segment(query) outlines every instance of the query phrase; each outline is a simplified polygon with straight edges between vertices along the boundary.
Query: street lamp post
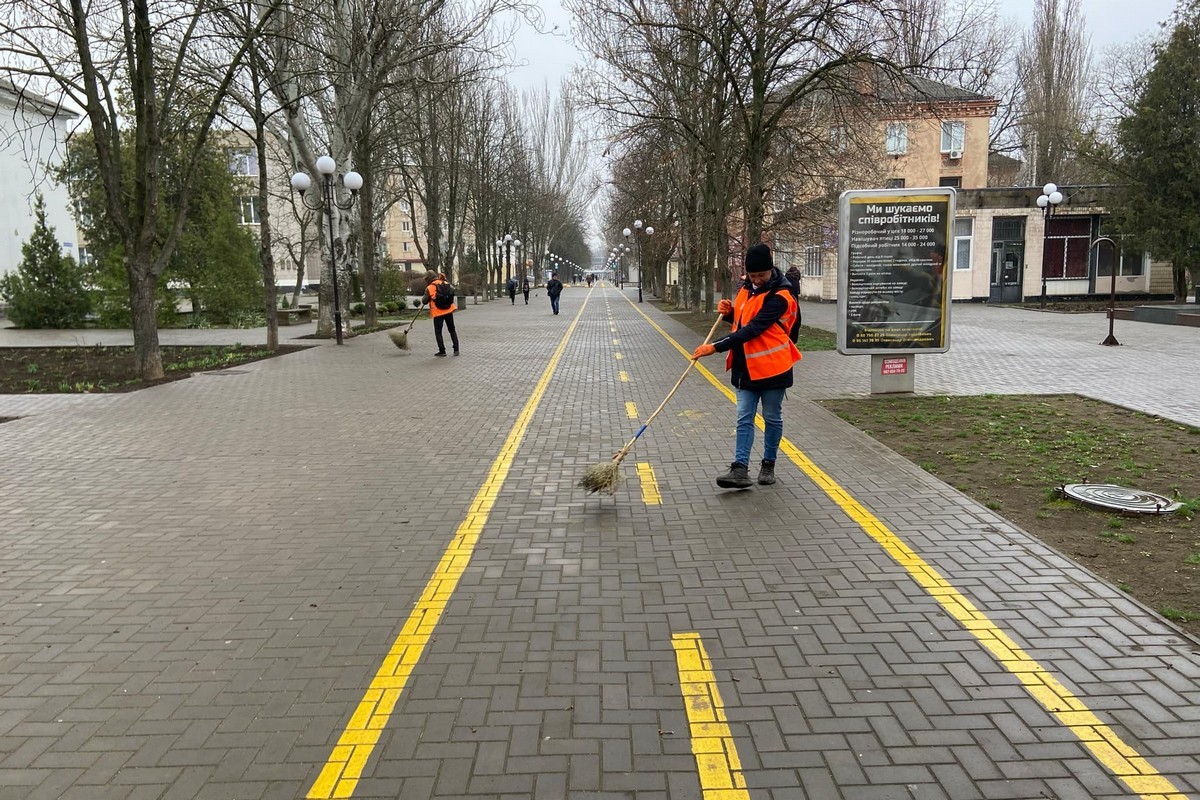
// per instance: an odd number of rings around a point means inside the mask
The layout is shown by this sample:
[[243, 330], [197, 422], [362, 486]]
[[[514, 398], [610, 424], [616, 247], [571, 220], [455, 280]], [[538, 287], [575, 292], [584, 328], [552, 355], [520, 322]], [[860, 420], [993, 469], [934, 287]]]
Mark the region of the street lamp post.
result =
[[[628, 242], [631, 235], [634, 235], [634, 245], [636, 249], [636, 259], [639, 272], [638, 289], [638, 303], [643, 302], [642, 284], [643, 280], [642, 247], [640, 243], [640, 238], [636, 234], [643, 232], [643, 223], [641, 219], [636, 219], [633, 224], [634, 230], [625, 227], [622, 232]], [[654, 234], [654, 229], [651, 225], [644, 228], [644, 234], [648, 236]]]
[[1089, 247], [1095, 247], [1102, 242], [1107, 242], [1112, 250], [1110, 270], [1111, 279], [1110, 290], [1110, 303], [1108, 311], [1109, 327], [1108, 335], [1100, 344], [1106, 346], [1119, 346], [1119, 342], [1115, 337], [1114, 332], [1116, 285], [1116, 275], [1119, 264], [1119, 253], [1115, 242], [1110, 237], [1098, 237]]
[[515, 247], [518, 251], [522, 248], [522, 243], [519, 239], [515, 239], [511, 234], [506, 233], [503, 238], [496, 241], [497, 248], [503, 247], [505, 267], [505, 284], [509, 280], [513, 278], [511, 264], [511, 250]]
[[293, 189], [300, 194], [302, 205], [314, 211], [324, 210], [328, 217], [330, 260], [333, 294], [333, 312], [337, 345], [343, 345], [342, 321], [338, 283], [334, 220], [334, 209], [348, 210], [352, 207], [363, 184], [363, 179], [360, 174], [351, 170], [342, 175], [342, 185], [351, 192], [349, 199], [344, 202], [338, 202], [334, 196], [334, 175], [336, 171], [336, 162], [331, 156], [325, 155], [317, 159], [315, 167], [321, 176], [322, 199], [315, 206], [308, 203], [306, 193], [313, 182], [306, 172], [298, 172], [292, 175], [290, 183]]
[[1047, 306], [1047, 278], [1045, 268], [1045, 244], [1047, 240], [1049, 220], [1054, 214], [1058, 206], [1064, 199], [1062, 194], [1054, 183], [1046, 183], [1041, 194], [1037, 199], [1037, 205], [1042, 209], [1044, 222], [1043, 245], [1043, 254], [1041, 274], [1041, 300], [1040, 305], [1043, 310]]

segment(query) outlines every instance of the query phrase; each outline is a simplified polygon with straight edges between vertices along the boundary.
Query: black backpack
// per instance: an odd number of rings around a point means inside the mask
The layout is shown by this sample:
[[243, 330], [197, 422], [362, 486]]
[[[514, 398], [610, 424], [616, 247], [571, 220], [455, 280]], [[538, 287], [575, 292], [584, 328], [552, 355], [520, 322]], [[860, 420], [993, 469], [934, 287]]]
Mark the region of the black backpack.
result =
[[[796, 318], [790, 330], [787, 331], [790, 339], [794, 344], [798, 341], [799, 329], [801, 326], [801, 313], [797, 304]], [[768, 296], [776, 294], [780, 289], [776, 288], [769, 291]], [[783, 329], [784, 327], [782, 320], [775, 322]], [[794, 296], [798, 295], [798, 291], [788, 290]]]
[[452, 308], [454, 304], [454, 298], [455, 292], [454, 287], [447, 282], [443, 281], [436, 285], [436, 291], [432, 302], [435, 307], [441, 310], [446, 310]]

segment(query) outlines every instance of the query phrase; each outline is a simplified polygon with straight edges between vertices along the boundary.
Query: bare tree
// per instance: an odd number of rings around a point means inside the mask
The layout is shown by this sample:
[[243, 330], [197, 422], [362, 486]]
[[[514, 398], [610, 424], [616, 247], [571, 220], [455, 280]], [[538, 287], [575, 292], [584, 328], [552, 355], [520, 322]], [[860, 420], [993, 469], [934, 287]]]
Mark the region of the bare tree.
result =
[[1072, 157], [1075, 142], [1086, 126], [1087, 114], [1088, 76], [1090, 69], [1090, 38], [1087, 34], [1080, 0], [1035, 0], [1033, 24], [1024, 37], [1018, 59], [1020, 90], [1019, 132], [1030, 170], [1028, 182], [1034, 184], [1050, 181], [1066, 184], [1078, 179], [1079, 167]]
[[1156, 58], [1156, 48], [1160, 43], [1160, 37], [1149, 34], [1144, 34], [1131, 41], [1111, 45], [1103, 51], [1093, 79], [1088, 86], [1088, 106], [1092, 111], [1091, 122], [1095, 129], [1095, 136], [1104, 141], [1111, 141], [1116, 134], [1116, 125], [1123, 119], [1131, 115], [1139, 102], [1145, 89], [1146, 80], [1154, 65]]
[[[200, 1], [186, 6], [163, 6], [142, 0], [85, 3], [81, 0], [11, 0], [4, 5], [0, 31], [0, 60], [9, 79], [20, 86], [34, 80], [46, 83], [84, 110], [92, 132], [110, 220], [122, 241], [130, 294], [135, 354], [140, 375], [147, 380], [162, 377], [163, 369], [157, 331], [154, 293], [158, 280], [176, 248], [186, 220], [197, 164], [220, 107], [248, 49], [276, 7], [267, 3], [259, 24], [237, 41], [210, 86], [196, 87], [184, 69], [191, 53], [204, 46], [205, 37], [220, 30], [219, 19], [225, 14], [224, 3]], [[187, 165], [182, 176], [173, 226], [164, 236], [160, 230], [164, 153], [183, 152]], [[121, 128], [132, 127], [134, 146], [129, 160], [123, 152]]]

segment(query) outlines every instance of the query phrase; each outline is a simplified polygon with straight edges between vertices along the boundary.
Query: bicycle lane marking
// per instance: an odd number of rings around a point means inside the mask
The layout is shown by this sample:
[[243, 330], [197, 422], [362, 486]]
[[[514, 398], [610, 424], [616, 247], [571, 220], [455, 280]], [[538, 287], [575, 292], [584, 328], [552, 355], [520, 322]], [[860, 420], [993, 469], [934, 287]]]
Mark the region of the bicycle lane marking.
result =
[[[1002, 666], [1016, 677], [1036, 701], [1076, 736], [1098, 762], [1144, 800], [1188, 800], [1187, 796], [1098, 717], [1048, 670], [1025, 652], [1020, 645], [994, 623], [935, 569], [784, 436], [779, 449], [811, 480], [896, 561], [942, 608], [962, 625]], [[689, 361], [692, 355], [627, 298], [632, 308]], [[736, 403], [736, 396], [723, 382], [698, 362], [695, 368], [730, 401]], [[756, 419], [758, 430], [764, 430], [764, 423], [760, 414]]]
[[460, 523], [419, 598], [306, 796], [310, 800], [331, 800], [351, 797], [370, 757], [434, 631], [467, 566], [539, 403], [587, 306], [589, 294], [554, 351], [547, 366], [504, 441], [483, 482], [472, 501], [465, 519]]

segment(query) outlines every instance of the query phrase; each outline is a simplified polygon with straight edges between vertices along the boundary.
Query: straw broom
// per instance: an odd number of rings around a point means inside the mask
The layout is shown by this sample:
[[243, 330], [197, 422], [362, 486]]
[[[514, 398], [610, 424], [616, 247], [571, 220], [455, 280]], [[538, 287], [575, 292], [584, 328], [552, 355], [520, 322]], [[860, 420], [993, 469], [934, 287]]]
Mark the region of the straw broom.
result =
[[407, 327], [402, 331], [395, 329], [389, 331], [389, 335], [394, 344], [400, 349], [409, 351], [410, 347], [408, 341], [408, 334], [415, 324], [415, 322], [420, 316], [423, 309], [419, 309], [414, 316]]
[[[614, 494], [619, 483], [619, 466], [652, 421], [663, 409], [674, 394], [680, 387], [697, 360], [692, 359], [677, 382], [664, 399], [628, 443], [612, 457], [610, 462], [596, 464], [588, 468], [580, 479], [577, 485], [591, 493], [602, 492], [610, 495]], [[723, 318], [719, 314], [703, 343], [708, 344]]]

